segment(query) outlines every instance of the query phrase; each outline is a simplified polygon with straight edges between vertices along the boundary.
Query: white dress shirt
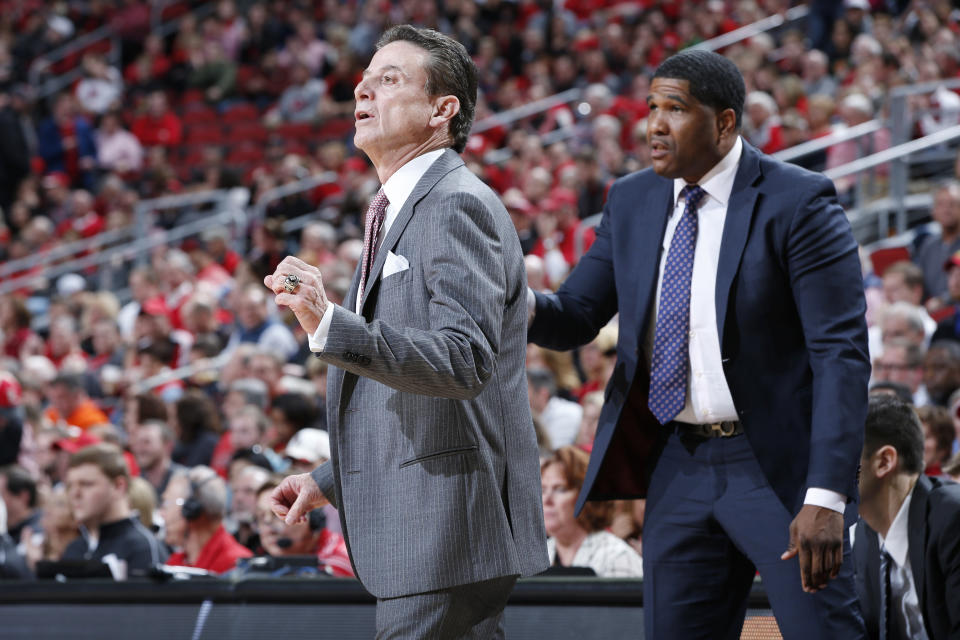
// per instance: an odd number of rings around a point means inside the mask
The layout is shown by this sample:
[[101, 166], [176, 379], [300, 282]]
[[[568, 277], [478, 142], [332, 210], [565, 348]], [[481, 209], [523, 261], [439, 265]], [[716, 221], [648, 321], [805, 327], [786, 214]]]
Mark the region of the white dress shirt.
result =
[[[724, 158], [700, 179], [699, 186], [706, 192], [698, 208], [698, 225], [690, 292], [689, 365], [688, 388], [684, 407], [676, 417], [677, 421], [696, 424], [738, 420], [738, 415], [723, 369], [716, 314], [715, 298], [716, 282], [724, 225], [743, 147], [740, 137]], [[655, 306], [646, 337], [646, 353], [650, 367], [662, 278], [671, 241], [683, 213], [685, 202], [679, 195], [687, 183], [681, 177], [674, 181], [674, 207], [664, 234], [657, 286]], [[846, 497], [836, 492], [818, 488], [808, 488], [804, 502], [844, 513]]]
[[[407, 162], [390, 177], [382, 187], [389, 201], [379, 235], [376, 241], [378, 248], [415, 187], [434, 162], [447, 150], [438, 149], [423, 154]], [[314, 334], [308, 338], [310, 351], [322, 352], [325, 346], [333, 314], [337, 308], [344, 310], [337, 305], [329, 303]], [[358, 295], [355, 305], [355, 313], [360, 314], [362, 300]], [[366, 286], [370, 286], [373, 281], [369, 281]]]
[[908, 532], [909, 510], [912, 498], [912, 490], [902, 504], [885, 537], [878, 535], [881, 548], [886, 550], [893, 561], [890, 567], [890, 600], [888, 604], [892, 624], [900, 625], [901, 637], [916, 640], [928, 640], [913, 576], [909, 555], [909, 541]]

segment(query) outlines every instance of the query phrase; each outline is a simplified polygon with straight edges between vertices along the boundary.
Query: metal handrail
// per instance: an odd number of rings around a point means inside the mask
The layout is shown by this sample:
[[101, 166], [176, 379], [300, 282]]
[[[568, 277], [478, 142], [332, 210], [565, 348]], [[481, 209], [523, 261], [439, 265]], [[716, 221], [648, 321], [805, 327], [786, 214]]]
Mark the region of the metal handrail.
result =
[[131, 388], [132, 393], [136, 395], [150, 391], [155, 388], [177, 380], [183, 380], [203, 371], [218, 370], [225, 366], [233, 354], [229, 352], [224, 352], [212, 358], [205, 358], [176, 369], [169, 370], [137, 382]]
[[889, 94], [891, 98], [897, 98], [933, 92], [941, 86], [948, 89], [955, 89], [960, 88], [960, 78], [953, 78], [917, 84], [897, 86], [891, 89]]
[[960, 125], [955, 125], [946, 129], [884, 150], [825, 171], [824, 175], [832, 180], [858, 173], [901, 158], [912, 153], [936, 146], [960, 137]]
[[298, 181], [272, 188], [264, 193], [251, 208], [250, 222], [254, 224], [261, 222], [265, 217], [266, 207], [276, 200], [326, 184], [337, 182], [340, 177], [334, 172], [326, 172], [305, 178]]
[[691, 48], [715, 51], [749, 38], [760, 33], [768, 31], [778, 27], [787, 22], [795, 21], [806, 17], [809, 12], [808, 6], [804, 4], [790, 8], [783, 15], [776, 14], [760, 20], [727, 33], [695, 45]]
[[510, 124], [516, 121], [550, 109], [561, 104], [566, 104], [580, 99], [583, 91], [579, 88], [573, 88], [562, 92], [489, 116], [475, 123], [470, 133], [479, 133], [496, 127]]
[[808, 154], [824, 150], [839, 143], [872, 134], [884, 128], [884, 124], [879, 118], [853, 126], [838, 129], [825, 136], [807, 141], [772, 154], [777, 159], [788, 162]]
[[134, 232], [130, 226], [124, 228], [105, 231], [91, 237], [55, 246], [51, 249], [0, 264], [0, 277], [2, 277], [31, 268], [38, 264], [43, 263], [92, 250], [104, 245], [132, 236]]
[[30, 66], [28, 77], [30, 84], [36, 86], [39, 82], [39, 74], [47, 68], [73, 54], [102, 40], [110, 38], [112, 34], [112, 29], [108, 23], [96, 29], [82, 35], [59, 47], [37, 57]]

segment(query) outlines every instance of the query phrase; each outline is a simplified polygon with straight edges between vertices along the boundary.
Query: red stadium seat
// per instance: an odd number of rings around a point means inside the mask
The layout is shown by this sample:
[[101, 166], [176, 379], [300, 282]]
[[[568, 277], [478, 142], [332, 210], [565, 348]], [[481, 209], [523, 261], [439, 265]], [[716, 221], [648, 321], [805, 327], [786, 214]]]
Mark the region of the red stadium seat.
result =
[[221, 118], [222, 122], [227, 123], [241, 122], [258, 120], [260, 116], [259, 112], [253, 104], [247, 103], [242, 103], [232, 107], [223, 113]]
[[340, 118], [328, 121], [322, 124], [317, 134], [317, 138], [324, 141], [327, 140], [342, 139], [352, 135], [355, 129], [354, 120], [350, 118]]
[[232, 150], [226, 158], [226, 164], [235, 166], [238, 165], [245, 166], [257, 164], [263, 161], [263, 148], [259, 146], [244, 146]]
[[286, 123], [277, 126], [277, 133], [284, 138], [288, 139], [303, 141], [313, 138], [315, 134], [313, 125], [308, 123]]
[[905, 260], [910, 260], [910, 252], [908, 246], [896, 246], [877, 249], [870, 254], [870, 258], [874, 273], [881, 278], [887, 267], [894, 263]]
[[258, 121], [253, 121], [226, 125], [229, 132], [229, 139], [231, 143], [235, 143], [252, 142], [260, 144], [266, 142], [269, 136], [270, 132], [263, 124]]
[[219, 124], [215, 123], [204, 123], [206, 124], [194, 125], [188, 128], [185, 137], [186, 144], [223, 144], [228, 142]]
[[216, 112], [211, 108], [204, 106], [189, 109], [185, 111], [181, 118], [182, 123], [186, 127], [202, 124], [215, 124], [219, 125], [220, 120]]

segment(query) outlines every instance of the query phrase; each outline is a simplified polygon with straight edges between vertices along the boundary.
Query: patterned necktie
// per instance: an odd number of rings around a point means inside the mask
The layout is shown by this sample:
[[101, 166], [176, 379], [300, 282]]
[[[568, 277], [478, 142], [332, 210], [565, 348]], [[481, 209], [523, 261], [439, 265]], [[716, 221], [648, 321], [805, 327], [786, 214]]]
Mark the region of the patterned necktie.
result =
[[361, 260], [361, 277], [358, 292], [358, 300], [362, 300], [367, 276], [373, 265], [376, 253], [376, 245], [389, 201], [382, 187], [371, 202], [368, 208], [365, 221], [363, 250]]
[[662, 279], [659, 306], [657, 314], [651, 368], [651, 375], [648, 405], [653, 414], [662, 425], [675, 418], [685, 404], [687, 387], [689, 351], [688, 344], [691, 281], [698, 226], [697, 210], [698, 204], [706, 192], [698, 185], [688, 185], [679, 193], [685, 200], [685, 207], [674, 233], [667, 256]]
[[892, 640], [890, 621], [890, 614], [891, 606], [890, 599], [891, 593], [890, 574], [892, 558], [885, 548], [881, 546], [880, 555], [880, 608], [879, 631], [879, 640]]

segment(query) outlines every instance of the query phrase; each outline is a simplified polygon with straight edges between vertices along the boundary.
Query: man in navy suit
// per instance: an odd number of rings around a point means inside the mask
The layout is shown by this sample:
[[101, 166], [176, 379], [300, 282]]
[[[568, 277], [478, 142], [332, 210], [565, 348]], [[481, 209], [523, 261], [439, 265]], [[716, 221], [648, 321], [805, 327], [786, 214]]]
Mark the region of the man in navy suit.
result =
[[863, 638], [864, 629], [855, 594], [844, 515], [853, 523], [869, 372], [863, 291], [856, 243], [829, 179], [764, 155], [739, 137], [745, 85], [735, 65], [718, 54], [689, 49], [668, 59], [656, 70], [649, 95], [648, 141], [654, 167], [619, 179], [610, 190], [594, 244], [555, 295], [535, 294], [529, 340], [552, 349], [569, 349], [586, 343], [619, 312], [618, 361], [607, 390], [588, 473], [578, 501], [647, 497], [644, 543], [644, 612], [647, 638], [739, 638], [754, 572], [759, 571], [784, 638]]
[[858, 593], [869, 637], [890, 640], [945, 640], [960, 637], [960, 485], [923, 475], [924, 436], [918, 416], [910, 405], [892, 396], [875, 395], [870, 402], [866, 425], [860, 484], [861, 493], [860, 516], [853, 542], [853, 555]]

